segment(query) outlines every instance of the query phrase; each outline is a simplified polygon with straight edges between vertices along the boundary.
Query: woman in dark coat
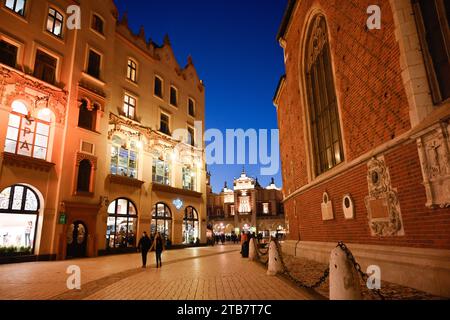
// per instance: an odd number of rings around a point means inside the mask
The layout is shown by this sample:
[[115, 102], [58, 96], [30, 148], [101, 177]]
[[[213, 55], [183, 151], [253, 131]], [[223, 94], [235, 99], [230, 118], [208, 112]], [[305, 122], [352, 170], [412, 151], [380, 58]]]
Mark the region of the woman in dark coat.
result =
[[162, 261], [161, 256], [164, 249], [164, 241], [159, 231], [156, 235], [150, 250], [155, 249], [156, 261], [156, 267], [162, 267]]

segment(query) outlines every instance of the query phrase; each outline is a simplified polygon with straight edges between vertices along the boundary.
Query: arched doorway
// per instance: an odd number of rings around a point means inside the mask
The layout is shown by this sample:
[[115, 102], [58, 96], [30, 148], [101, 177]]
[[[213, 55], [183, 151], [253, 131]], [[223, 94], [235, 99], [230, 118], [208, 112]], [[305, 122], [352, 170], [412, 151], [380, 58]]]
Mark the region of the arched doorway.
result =
[[37, 227], [40, 207], [40, 202], [37, 193], [29, 187], [24, 185], [13, 185], [3, 190], [0, 194], [0, 248], [6, 248], [0, 251], [0, 255], [4, 254], [13, 255], [34, 254], [36, 242]]
[[171, 211], [168, 205], [162, 202], [160, 202], [155, 204], [152, 214], [152, 219], [150, 232], [153, 236], [156, 232], [160, 232], [166, 241], [171, 239], [172, 215]]
[[66, 258], [78, 258], [86, 256], [87, 240], [88, 231], [86, 226], [84, 222], [80, 221], [75, 221], [68, 226], [67, 235], [67, 245]]
[[183, 244], [194, 244], [199, 236], [199, 221], [198, 214], [197, 210], [193, 207], [189, 206], [185, 208], [185, 211], [184, 220], [182, 232], [183, 236]]
[[132, 248], [136, 246], [136, 238], [137, 220], [138, 216], [136, 207], [131, 200], [124, 198], [119, 198], [111, 202], [108, 208], [108, 214], [106, 240], [107, 250], [122, 248]]

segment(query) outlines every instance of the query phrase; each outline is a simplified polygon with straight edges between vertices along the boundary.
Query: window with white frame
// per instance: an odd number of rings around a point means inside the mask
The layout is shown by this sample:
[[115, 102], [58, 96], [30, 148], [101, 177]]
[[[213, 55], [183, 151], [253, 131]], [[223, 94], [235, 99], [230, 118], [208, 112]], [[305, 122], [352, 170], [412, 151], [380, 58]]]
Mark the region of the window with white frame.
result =
[[6, 139], [4, 151], [6, 152], [25, 156], [43, 160], [47, 159], [48, 146], [50, 137], [51, 111], [47, 109], [44, 109], [39, 112], [37, 118], [32, 117], [24, 103], [20, 101], [14, 101], [12, 105], [12, 111], [10, 112]]
[[163, 81], [160, 77], [156, 76], [155, 75], [154, 82], [154, 95], [160, 98], [163, 98]]
[[27, 0], [6, 0], [5, 4], [6, 8], [7, 8], [20, 15], [23, 16], [25, 15], [26, 1]]
[[195, 191], [196, 177], [195, 171], [191, 166], [187, 165], [185, 165], [182, 169], [182, 175], [183, 189], [194, 191]]
[[93, 14], [92, 19], [91, 28], [97, 32], [102, 35], [104, 34], [104, 23], [103, 19], [98, 16], [99, 15]]
[[171, 168], [168, 155], [167, 157], [154, 158], [153, 162], [152, 171], [152, 179], [153, 183], [156, 183], [166, 185], [170, 185], [170, 174]]
[[55, 9], [50, 7], [49, 10], [47, 20], [47, 31], [58, 37], [62, 37], [63, 28], [64, 24], [64, 18], [62, 14], [58, 11]]
[[111, 156], [111, 174], [123, 176], [131, 178], [137, 179], [138, 161], [138, 142], [135, 140], [130, 140], [128, 141], [116, 135], [112, 137]]

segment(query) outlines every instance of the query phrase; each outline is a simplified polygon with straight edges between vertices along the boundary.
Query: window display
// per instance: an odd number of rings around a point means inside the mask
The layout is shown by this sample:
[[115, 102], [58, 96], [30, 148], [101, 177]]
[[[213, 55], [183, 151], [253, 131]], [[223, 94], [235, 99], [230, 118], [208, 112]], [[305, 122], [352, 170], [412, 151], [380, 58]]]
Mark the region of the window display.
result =
[[16, 185], [7, 188], [0, 193], [0, 255], [9, 254], [18, 254], [25, 253], [32, 254], [35, 246], [36, 230], [38, 220], [39, 206], [39, 201], [35, 192], [28, 187], [20, 185]]
[[127, 199], [121, 198], [114, 201], [109, 205], [108, 209], [107, 230], [106, 234], [107, 242], [107, 248], [128, 248], [136, 246], [137, 213], [134, 203]]
[[190, 166], [186, 166], [182, 168], [182, 173], [183, 189], [189, 190], [196, 191], [195, 184], [195, 172]]
[[152, 174], [152, 179], [154, 183], [157, 183], [166, 185], [170, 185], [170, 165], [168, 161], [159, 159], [154, 159], [153, 163]]
[[182, 226], [183, 238], [183, 244], [194, 244], [199, 236], [199, 226], [198, 213], [197, 211], [194, 207], [190, 206], [185, 209], [185, 213], [183, 227]]
[[137, 167], [138, 157], [137, 142], [133, 140], [129, 142], [129, 146], [127, 146], [127, 143], [117, 136], [114, 136], [112, 140], [111, 155], [111, 174], [124, 176], [137, 179]]
[[171, 236], [171, 231], [172, 217], [170, 209], [166, 204], [162, 203], [157, 203], [154, 207], [152, 215], [152, 218], [150, 234], [153, 235], [157, 232], [160, 232], [164, 239], [169, 240]]

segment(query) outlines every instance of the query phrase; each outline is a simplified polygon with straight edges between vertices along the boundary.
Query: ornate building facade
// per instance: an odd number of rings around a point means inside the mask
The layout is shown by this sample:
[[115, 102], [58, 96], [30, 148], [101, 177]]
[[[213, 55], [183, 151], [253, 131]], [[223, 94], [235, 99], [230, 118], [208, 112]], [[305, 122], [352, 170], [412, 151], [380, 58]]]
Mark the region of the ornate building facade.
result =
[[30, 259], [61, 259], [132, 250], [143, 231], [152, 232], [161, 231], [173, 245], [191, 244], [198, 238], [206, 241], [206, 174], [203, 150], [204, 88], [190, 57], [184, 68], [176, 61], [168, 36], [161, 46], [146, 38], [144, 28], [136, 35], [129, 28], [126, 14], [121, 19], [112, 0], [80, 2], [81, 29], [69, 29], [67, 9], [74, 1], [60, 0], [49, 2], [41, 0], [1, 1], [0, 9], [0, 256], [26, 256]]
[[243, 171], [240, 177], [234, 180], [233, 189], [229, 189], [226, 183], [220, 194], [213, 193], [209, 182], [210, 176], [207, 177], [207, 202], [208, 224], [215, 234], [221, 234], [230, 235], [233, 233], [237, 235], [245, 231], [250, 232], [261, 233], [265, 237], [285, 234], [286, 230], [281, 189], [277, 188], [273, 179], [270, 185], [264, 188], [259, 184], [258, 180], [250, 177]]
[[449, 3], [441, 0], [378, 0], [381, 17], [381, 29], [369, 29], [367, 25], [369, 1], [309, 1], [290, 1], [278, 35], [279, 44], [284, 48], [286, 74], [281, 80], [274, 99], [278, 114], [282, 162], [284, 203], [290, 231], [285, 249], [309, 258], [328, 262], [329, 254], [338, 241], [347, 242], [362, 266], [380, 265], [383, 280], [395, 282], [444, 296], [450, 296], [450, 61]]

